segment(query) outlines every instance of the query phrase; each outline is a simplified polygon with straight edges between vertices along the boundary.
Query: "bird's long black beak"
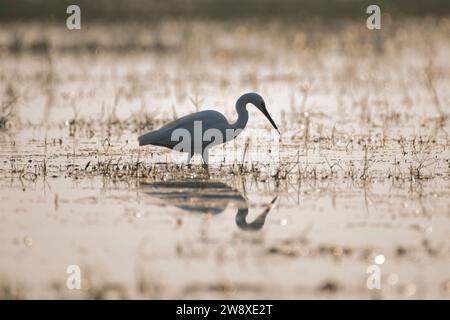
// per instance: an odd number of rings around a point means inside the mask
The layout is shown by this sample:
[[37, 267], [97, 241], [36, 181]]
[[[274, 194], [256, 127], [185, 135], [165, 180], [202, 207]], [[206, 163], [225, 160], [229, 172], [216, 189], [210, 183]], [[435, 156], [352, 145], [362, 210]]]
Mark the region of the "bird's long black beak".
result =
[[263, 103], [260, 109], [261, 111], [266, 117], [272, 125], [277, 131], [280, 135], [281, 134], [279, 130], [274, 121], [268, 112], [264, 103]]

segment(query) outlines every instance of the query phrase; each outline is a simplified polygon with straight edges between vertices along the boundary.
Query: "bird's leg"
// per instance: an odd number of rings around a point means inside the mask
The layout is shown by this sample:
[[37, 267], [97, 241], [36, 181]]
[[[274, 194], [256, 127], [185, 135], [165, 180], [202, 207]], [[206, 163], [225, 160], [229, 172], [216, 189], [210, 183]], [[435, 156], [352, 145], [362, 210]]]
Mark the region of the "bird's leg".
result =
[[188, 168], [190, 169], [191, 167], [190, 161], [191, 161], [193, 154], [189, 152], [187, 155], [186, 163]]
[[187, 155], [186, 164], [190, 164], [190, 162], [192, 158], [192, 154], [191, 153], [187, 153]]
[[203, 162], [202, 167], [208, 174], [209, 172], [209, 166], [208, 164], [209, 160], [209, 156], [208, 149], [205, 149], [202, 154], [202, 162]]

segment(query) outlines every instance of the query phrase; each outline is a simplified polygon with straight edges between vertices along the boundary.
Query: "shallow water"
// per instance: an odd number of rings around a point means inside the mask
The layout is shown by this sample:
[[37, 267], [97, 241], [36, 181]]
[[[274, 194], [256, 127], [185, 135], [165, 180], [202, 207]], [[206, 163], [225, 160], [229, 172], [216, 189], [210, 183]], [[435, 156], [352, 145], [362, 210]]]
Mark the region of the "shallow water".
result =
[[[42, 33], [32, 33], [26, 25], [10, 25], [0, 31], [1, 48], [0, 71], [2, 104], [14, 101], [14, 113], [8, 117], [0, 136], [0, 244], [0, 298], [291, 298], [448, 298], [450, 293], [450, 249], [448, 239], [450, 228], [450, 157], [448, 137], [449, 65], [448, 21], [432, 22], [405, 21], [377, 38], [353, 23], [330, 35], [321, 27], [307, 29], [297, 26], [224, 25], [208, 23], [166, 23], [151, 31], [136, 25], [107, 28], [97, 26], [72, 37], [56, 26], [40, 26]], [[182, 162], [185, 157], [157, 147], [138, 148], [136, 136], [178, 116], [212, 107], [233, 119], [235, 100], [246, 91], [260, 91], [283, 135], [269, 131], [270, 126], [259, 112], [252, 110], [249, 125], [238, 139], [212, 150], [209, 172], [200, 166], [198, 157], [190, 167]], [[67, 266], [79, 265], [82, 273], [82, 290], [66, 289]], [[369, 290], [367, 268], [376, 264], [381, 272], [381, 290]], [[23, 41], [24, 52], [13, 52], [10, 45], [18, 33]], [[42, 53], [35, 44], [43, 39], [49, 42]], [[269, 39], [273, 43], [262, 51], [260, 43]], [[135, 38], [122, 37], [131, 30]]]

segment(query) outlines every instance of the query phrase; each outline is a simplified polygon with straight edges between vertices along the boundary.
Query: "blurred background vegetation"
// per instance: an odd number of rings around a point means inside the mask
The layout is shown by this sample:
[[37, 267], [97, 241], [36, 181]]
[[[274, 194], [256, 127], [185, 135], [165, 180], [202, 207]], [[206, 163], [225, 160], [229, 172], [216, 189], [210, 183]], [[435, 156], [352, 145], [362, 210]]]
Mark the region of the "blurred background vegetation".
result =
[[13, 22], [30, 21], [51, 22], [65, 21], [67, 17], [66, 9], [69, 4], [78, 4], [82, 10], [82, 21], [121, 22], [157, 22], [169, 18], [183, 19], [237, 20], [241, 19], [262, 20], [280, 20], [288, 22], [298, 22], [307, 18], [320, 18], [331, 21], [338, 19], [366, 19], [365, 10], [371, 4], [381, 5], [383, 14], [389, 13], [392, 17], [417, 16], [448, 16], [450, 12], [450, 0], [394, 0], [386, 1], [364, 0], [331, 0], [325, 1], [309, 0], [166, 0], [41, 0], [0, 0], [0, 22]]

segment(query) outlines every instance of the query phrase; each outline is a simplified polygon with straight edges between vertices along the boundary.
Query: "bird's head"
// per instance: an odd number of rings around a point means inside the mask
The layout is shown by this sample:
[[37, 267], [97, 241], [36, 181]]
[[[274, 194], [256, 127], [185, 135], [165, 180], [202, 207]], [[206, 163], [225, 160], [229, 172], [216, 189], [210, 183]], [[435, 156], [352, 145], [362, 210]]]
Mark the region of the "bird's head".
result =
[[256, 106], [266, 117], [279, 134], [281, 134], [279, 130], [274, 121], [267, 110], [266, 105], [264, 100], [259, 94], [255, 93], [249, 93], [249, 102]]

